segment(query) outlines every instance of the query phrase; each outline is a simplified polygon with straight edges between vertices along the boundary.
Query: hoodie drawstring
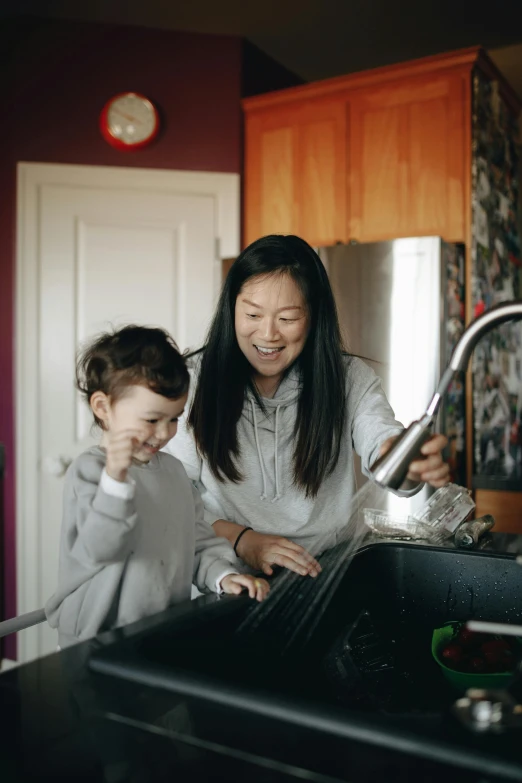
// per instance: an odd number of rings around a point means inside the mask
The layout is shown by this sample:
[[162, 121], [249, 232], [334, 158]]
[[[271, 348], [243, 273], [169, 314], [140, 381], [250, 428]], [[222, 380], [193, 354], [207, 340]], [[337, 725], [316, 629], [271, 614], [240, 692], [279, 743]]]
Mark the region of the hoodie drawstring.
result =
[[274, 451], [274, 458], [275, 480], [275, 488], [276, 492], [272, 502], [274, 502], [280, 499], [279, 475], [278, 456], [278, 420], [280, 407], [279, 404], [276, 408], [275, 419]]
[[[259, 440], [257, 420], [255, 406], [255, 402], [252, 398], [251, 402], [256, 446], [261, 471], [263, 488], [260, 499], [264, 501], [267, 497], [267, 489], [266, 472], [261, 450]], [[280, 407], [278, 404], [275, 414], [274, 452], [275, 482], [275, 494], [272, 500], [273, 503], [281, 498], [280, 489], [279, 471], [278, 450], [278, 428]]]
[[253, 418], [255, 438], [259, 462], [262, 476], [263, 488], [260, 498], [262, 500], [266, 500], [266, 474], [264, 464], [260, 447], [259, 440], [257, 422], [255, 407], [255, 403], [252, 398], [251, 402]]

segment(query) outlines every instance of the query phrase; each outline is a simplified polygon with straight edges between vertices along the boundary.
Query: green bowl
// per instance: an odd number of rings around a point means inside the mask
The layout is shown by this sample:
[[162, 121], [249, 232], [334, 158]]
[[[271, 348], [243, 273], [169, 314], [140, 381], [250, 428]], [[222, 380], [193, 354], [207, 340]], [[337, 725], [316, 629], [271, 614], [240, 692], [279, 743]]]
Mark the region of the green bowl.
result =
[[[454, 621], [450, 621], [440, 628], [434, 630], [432, 637], [432, 654], [434, 659], [439, 666], [447, 680], [459, 691], [465, 691], [470, 688], [487, 689], [502, 689], [507, 687], [513, 679], [515, 672], [490, 673], [469, 673], [456, 671], [447, 667], [440, 658], [439, 654], [443, 647], [452, 640], [455, 635], [456, 628], [462, 624]], [[520, 645], [520, 640], [516, 640]]]

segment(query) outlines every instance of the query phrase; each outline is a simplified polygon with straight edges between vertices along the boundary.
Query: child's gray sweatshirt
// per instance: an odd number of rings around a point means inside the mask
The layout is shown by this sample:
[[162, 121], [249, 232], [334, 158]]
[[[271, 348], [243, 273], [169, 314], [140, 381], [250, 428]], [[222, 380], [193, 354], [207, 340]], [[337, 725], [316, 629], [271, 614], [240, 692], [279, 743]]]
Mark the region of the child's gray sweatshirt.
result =
[[218, 538], [205, 520], [202, 500], [188, 478], [180, 461], [168, 454], [158, 453], [148, 464], [130, 466], [127, 483], [114, 481], [105, 471], [105, 451], [99, 447], [93, 447], [82, 454], [71, 465], [65, 478], [58, 589], [46, 605], [47, 618], [52, 627], [58, 628], [60, 645], [64, 646], [93, 636], [102, 630], [122, 626], [165, 609], [168, 605], [190, 598], [192, 581], [201, 590], [219, 591], [218, 584], [225, 575], [238, 572], [237, 560], [228, 541]]

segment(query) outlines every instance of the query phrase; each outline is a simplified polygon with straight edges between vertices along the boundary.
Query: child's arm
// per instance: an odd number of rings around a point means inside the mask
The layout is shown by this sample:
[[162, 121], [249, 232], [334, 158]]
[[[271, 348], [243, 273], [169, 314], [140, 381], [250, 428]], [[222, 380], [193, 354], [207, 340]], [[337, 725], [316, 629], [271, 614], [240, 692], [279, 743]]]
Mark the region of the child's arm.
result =
[[101, 565], [124, 559], [127, 554], [129, 539], [137, 519], [134, 503], [134, 483], [114, 480], [106, 471], [102, 458], [92, 454], [85, 454], [78, 462], [72, 476], [73, 493], [66, 504], [65, 513], [67, 517], [68, 537], [71, 557], [87, 566]]
[[256, 578], [252, 575], [239, 573], [239, 562], [228, 540], [216, 536], [214, 530], [204, 519], [203, 503], [197, 489], [193, 488], [196, 516], [196, 548], [195, 567], [194, 571], [196, 584], [200, 590], [210, 590], [217, 593], [240, 594], [245, 588], [248, 592], [250, 597], [259, 601], [263, 601], [270, 589], [267, 580], [260, 578]]
[[246, 587], [250, 598], [255, 599], [259, 602], [263, 601], [269, 593], [270, 589], [268, 582], [264, 578], [259, 578], [246, 574], [226, 575], [221, 581], [220, 586], [223, 591], [228, 594], [240, 594]]
[[85, 467], [82, 472], [77, 469], [74, 484], [76, 502], [74, 511], [76, 539], [71, 549], [71, 555], [79, 561], [89, 565], [113, 562], [126, 557], [128, 540], [136, 522], [136, 515], [133, 501], [135, 488], [133, 482], [127, 480], [127, 473], [136, 444], [140, 442], [140, 432], [128, 429], [112, 432], [108, 438], [106, 463], [100, 473], [100, 464], [95, 455], [85, 455]]
[[195, 529], [196, 539], [194, 569], [194, 581], [199, 590], [204, 591], [220, 592], [220, 582], [228, 575], [240, 573], [239, 562], [232, 547], [226, 539], [218, 538], [209, 524], [205, 521], [203, 503], [199, 491], [191, 484], [195, 510]]
[[129, 547], [129, 537], [136, 519], [133, 500], [134, 486], [111, 480], [106, 473], [104, 456], [88, 451], [74, 461], [65, 478], [59, 577], [57, 589], [47, 602], [45, 609], [50, 626], [59, 629], [61, 644], [69, 644], [73, 641], [89, 638], [99, 632], [114, 606], [118, 593]]

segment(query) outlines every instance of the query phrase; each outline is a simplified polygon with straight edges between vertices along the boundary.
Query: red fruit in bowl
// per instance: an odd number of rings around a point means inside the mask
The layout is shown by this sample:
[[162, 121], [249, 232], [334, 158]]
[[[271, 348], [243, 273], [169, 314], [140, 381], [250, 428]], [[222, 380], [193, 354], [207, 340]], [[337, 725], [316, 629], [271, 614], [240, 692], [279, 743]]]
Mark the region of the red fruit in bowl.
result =
[[458, 634], [458, 643], [462, 645], [465, 649], [469, 649], [477, 647], [486, 640], [485, 635], [478, 632], [472, 631], [464, 626], [462, 626]]
[[511, 650], [507, 650], [499, 656], [498, 661], [494, 664], [499, 667], [499, 671], [507, 672], [514, 671], [516, 667], [517, 660], [515, 655]]
[[466, 655], [457, 662], [450, 660], [445, 660], [444, 663], [447, 667], [455, 671], [460, 672], [464, 672], [464, 673], [468, 672], [469, 663], [469, 659]]
[[494, 639], [482, 644], [481, 651], [487, 662], [492, 665], [500, 662], [503, 657], [512, 655], [512, 650], [510, 645], [506, 641], [499, 639]]
[[520, 645], [519, 645], [514, 637], [508, 637], [510, 636], [506, 637], [501, 637], [501, 640], [507, 644], [512, 654], [516, 655], [520, 648]]
[[454, 642], [450, 642], [443, 648], [441, 652], [441, 656], [445, 663], [449, 664], [447, 665], [457, 664], [462, 661], [463, 657], [463, 651], [462, 647], [458, 644]]
[[486, 669], [486, 661], [481, 656], [475, 656], [469, 659], [469, 669], [470, 673], [483, 673]]

